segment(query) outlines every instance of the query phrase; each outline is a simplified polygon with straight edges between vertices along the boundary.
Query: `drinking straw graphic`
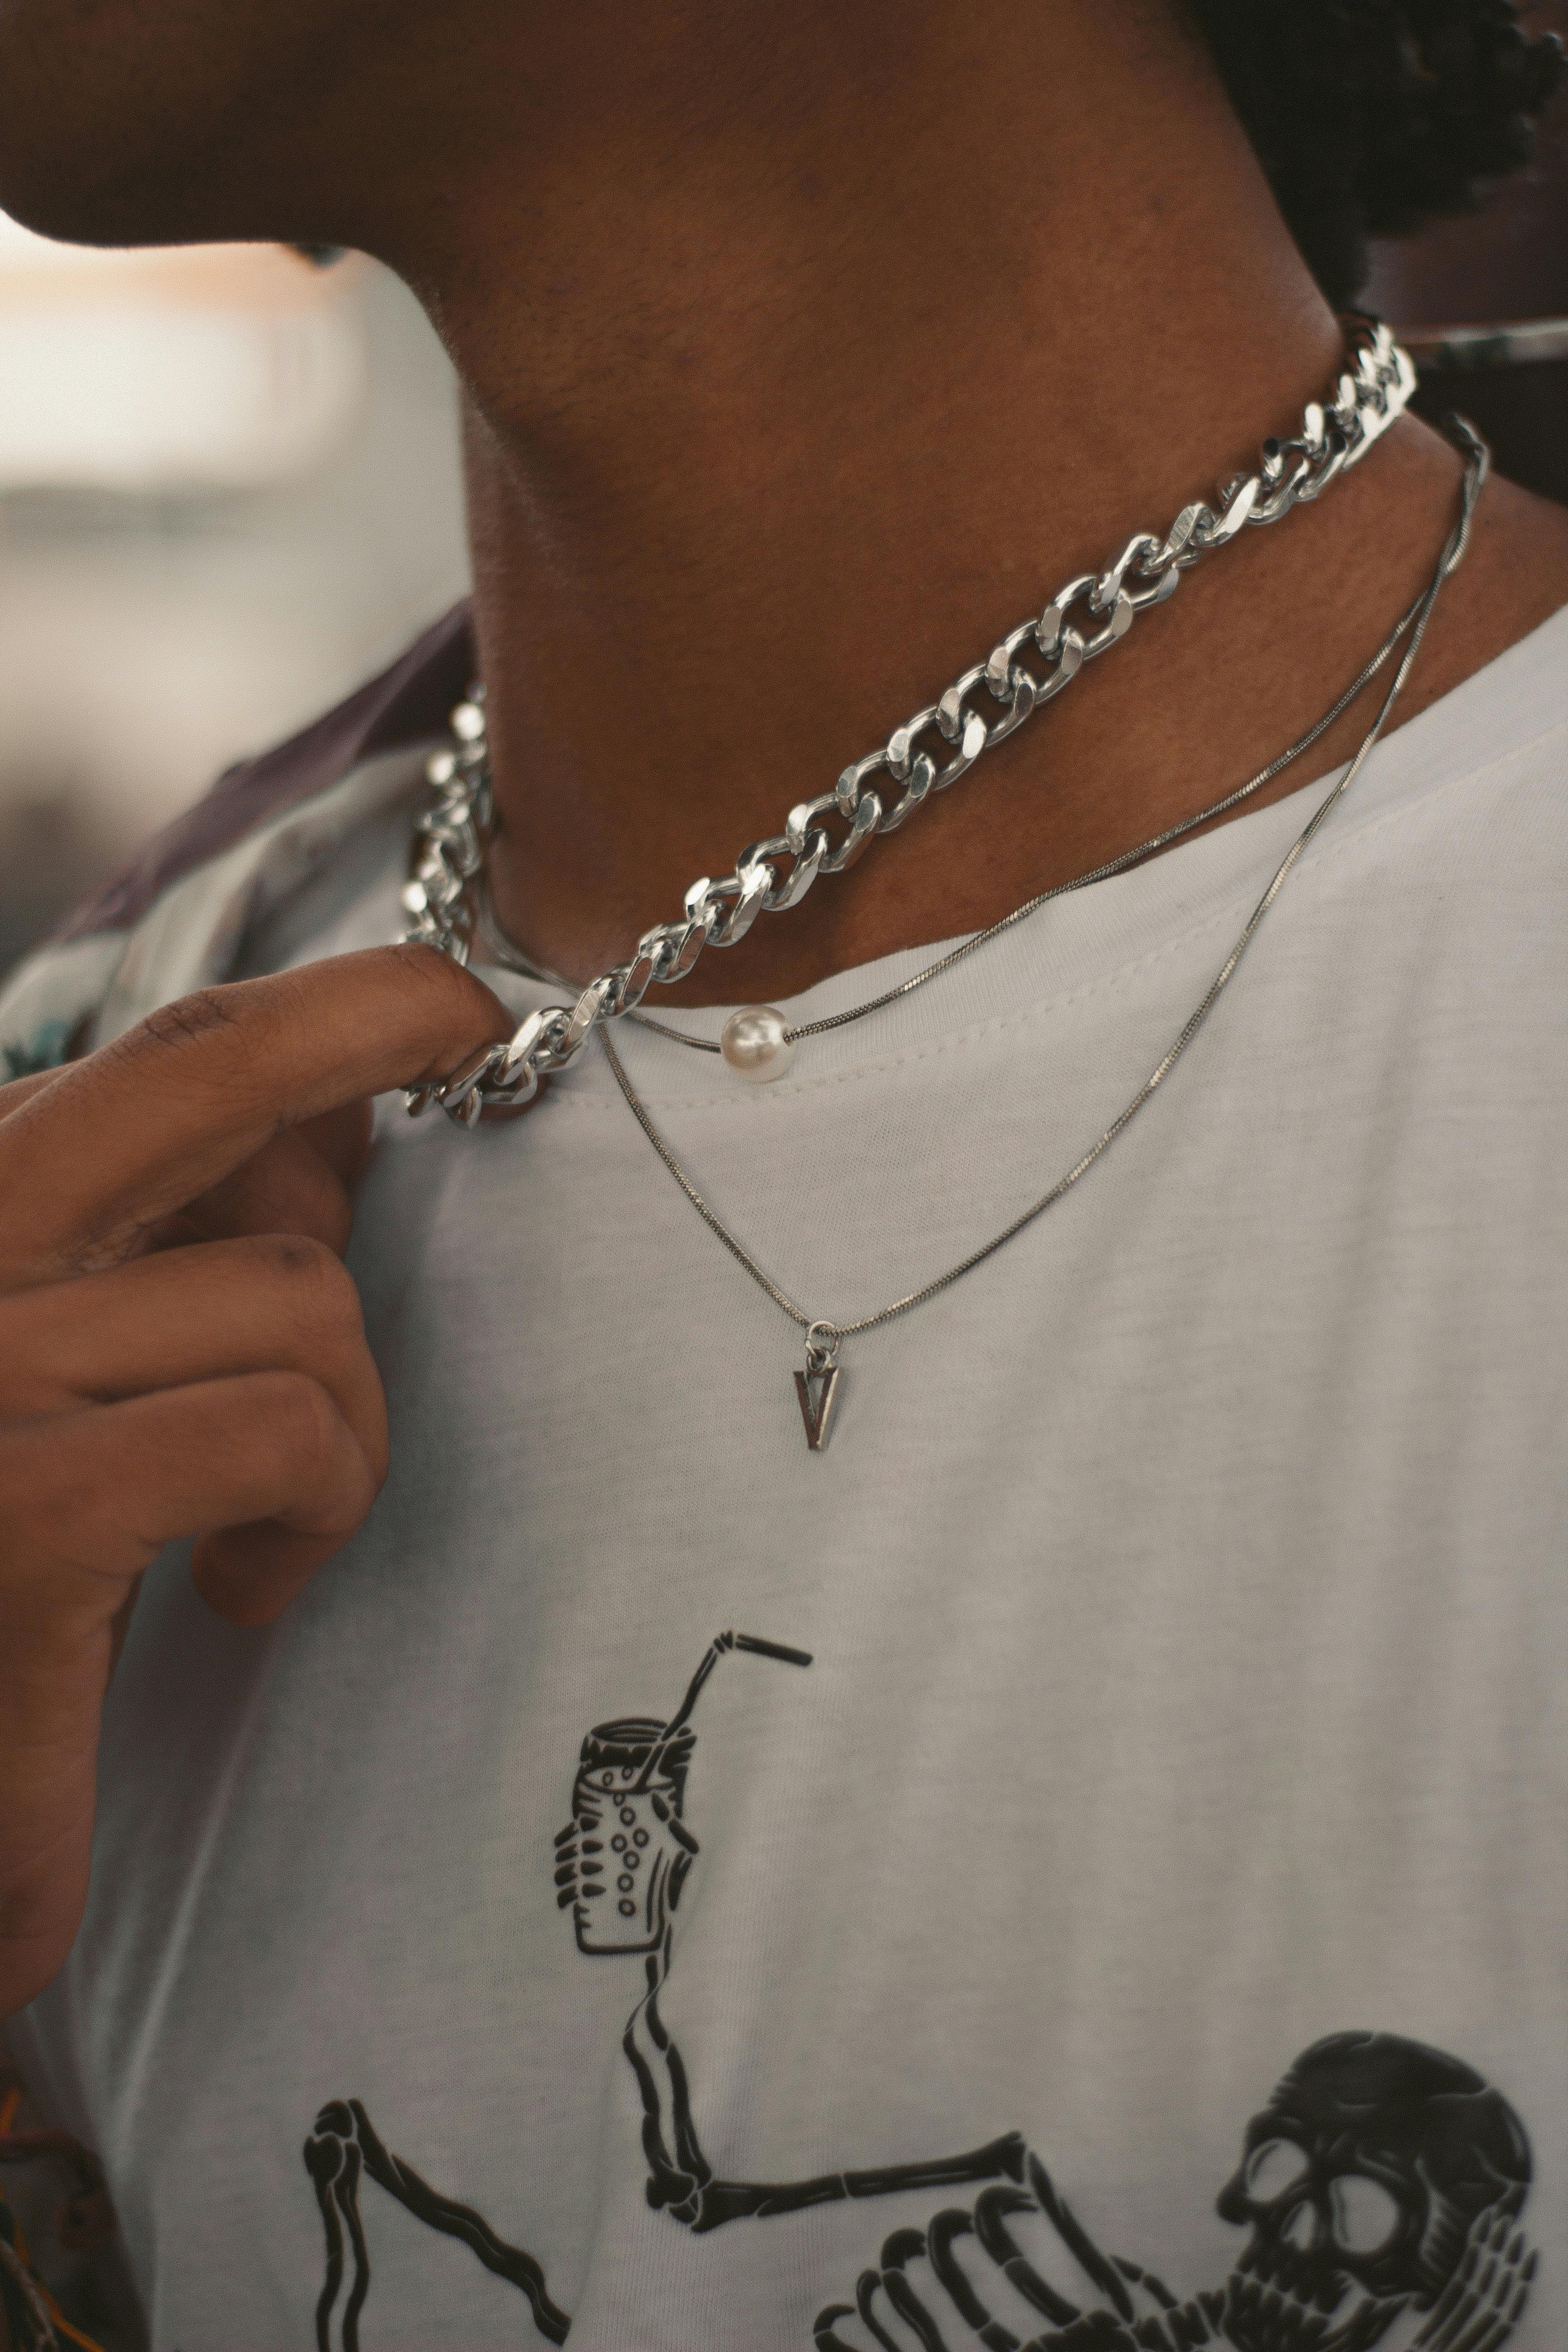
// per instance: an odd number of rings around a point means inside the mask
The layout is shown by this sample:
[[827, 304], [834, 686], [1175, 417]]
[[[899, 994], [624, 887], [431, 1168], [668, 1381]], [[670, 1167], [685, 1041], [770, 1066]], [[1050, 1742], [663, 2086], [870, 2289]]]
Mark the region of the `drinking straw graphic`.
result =
[[630, 1795], [645, 1792], [672, 1740], [685, 1726], [706, 1683], [719, 1661], [729, 1651], [737, 1650], [777, 1660], [799, 1667], [808, 1667], [813, 1662], [813, 1654], [744, 1633], [726, 1631], [715, 1638], [701, 1660], [674, 1716], [664, 1727]]

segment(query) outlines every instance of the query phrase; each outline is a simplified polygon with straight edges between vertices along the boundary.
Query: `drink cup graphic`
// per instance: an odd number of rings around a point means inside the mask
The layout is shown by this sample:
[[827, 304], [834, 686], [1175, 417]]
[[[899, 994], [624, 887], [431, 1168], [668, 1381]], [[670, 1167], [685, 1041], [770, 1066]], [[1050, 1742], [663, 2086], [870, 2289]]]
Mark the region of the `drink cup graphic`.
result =
[[[667, 1925], [673, 1871], [691, 1851], [691, 1842], [679, 1843], [675, 1832], [683, 1810], [686, 1776], [696, 1737], [689, 1729], [667, 1741], [665, 1724], [640, 1718], [626, 1718], [597, 1727], [584, 1738], [573, 1798], [573, 1834], [561, 1840], [560, 1852], [575, 1842], [574, 1870], [568, 1884], [577, 1945], [585, 1953], [647, 1952], [658, 1948]], [[658, 1755], [655, 1770], [645, 1781], [647, 1767]]]
[[809, 1654], [728, 1631], [711, 1643], [669, 1721], [629, 1717], [598, 1725], [583, 1741], [573, 1794], [573, 1820], [555, 1836], [554, 1872], [558, 1908], [571, 1908], [577, 1948], [589, 1955], [647, 1953], [659, 1949], [698, 1843], [683, 1822], [688, 1774], [697, 1737], [688, 1722], [701, 1690], [720, 1658], [734, 1649], [804, 1667], [812, 1664]]

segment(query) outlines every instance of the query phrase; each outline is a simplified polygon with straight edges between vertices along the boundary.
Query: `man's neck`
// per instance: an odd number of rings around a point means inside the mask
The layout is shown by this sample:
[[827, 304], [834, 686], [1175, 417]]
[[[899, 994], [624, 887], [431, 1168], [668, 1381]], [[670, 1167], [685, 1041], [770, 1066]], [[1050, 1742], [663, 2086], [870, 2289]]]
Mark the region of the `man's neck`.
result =
[[[1298, 258], [1205, 58], [1163, 6], [1128, 0], [1107, 36], [1104, 10], [1051, 7], [1029, 37], [1002, 6], [846, 9], [817, 0], [758, 19], [698, 2], [686, 19], [627, 26], [616, 72], [572, 112], [487, 103], [480, 59], [462, 194], [388, 243], [427, 299], [464, 376], [477, 616], [502, 830], [491, 867], [501, 919], [535, 957], [580, 980], [621, 960], [700, 874], [718, 875], [1025, 618], [1061, 583], [1251, 463], [1265, 435], [1289, 432], [1337, 371], [1342, 335]], [[1401, 427], [1321, 502], [1218, 554], [1041, 719], [844, 879], [823, 880], [787, 919], [763, 918], [734, 954], [703, 959], [686, 1002], [778, 999], [831, 971], [986, 924], [1037, 890], [1094, 866], [1238, 783], [1321, 715], [1429, 575], [1453, 513], [1458, 462], [1415, 425]], [[573, 42], [594, 53], [586, 10], [560, 12], [533, 78], [540, 91], [573, 86]], [[1423, 663], [1430, 691], [1486, 656], [1438, 635]], [[1319, 772], [1371, 719], [1366, 710], [1321, 750]]]

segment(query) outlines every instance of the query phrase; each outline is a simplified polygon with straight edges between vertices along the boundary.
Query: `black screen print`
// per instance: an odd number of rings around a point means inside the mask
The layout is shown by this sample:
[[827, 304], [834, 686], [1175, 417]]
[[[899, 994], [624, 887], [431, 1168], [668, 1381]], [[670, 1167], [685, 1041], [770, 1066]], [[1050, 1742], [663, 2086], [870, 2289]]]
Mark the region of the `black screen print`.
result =
[[[737, 2221], [770, 2221], [823, 2205], [931, 2191], [931, 2221], [889, 2232], [857, 2277], [819, 2310], [810, 2334], [817, 2352], [1195, 2352], [1205, 2346], [1267, 2352], [1500, 2352], [1522, 2317], [1537, 2262], [1521, 2221], [1532, 2172], [1529, 2138], [1509, 2101], [1464, 2062], [1395, 2033], [1358, 2031], [1331, 2034], [1300, 2055], [1244, 2129], [1237, 2169], [1216, 2190], [1216, 2211], [1242, 2234], [1227, 2276], [1183, 2298], [1142, 2264], [1102, 2250], [1077, 2219], [1045, 2165], [1018, 2132], [925, 2160], [772, 2182], [717, 2175], [702, 2147], [687, 2067], [658, 2011], [674, 1952], [674, 1914], [700, 1848], [688, 1819], [698, 1697], [721, 1660], [734, 1653], [807, 1669], [809, 1654], [730, 1631], [710, 1644], [672, 1716], [615, 1718], [584, 1738], [572, 1791], [572, 1819], [554, 1839], [554, 1895], [585, 1958], [639, 1961], [643, 1985], [621, 2039], [639, 2092], [648, 2204], [697, 2238]], [[326, 2235], [326, 2273], [316, 2311], [317, 2352], [358, 2352], [372, 2271], [359, 2198], [367, 2179], [429, 2228], [459, 2241], [524, 2298], [535, 2338], [563, 2345], [572, 2328], [535, 2254], [504, 2242], [476, 2209], [444, 2195], [384, 2144], [360, 2101], [333, 2098], [321, 2111], [303, 2151]]]

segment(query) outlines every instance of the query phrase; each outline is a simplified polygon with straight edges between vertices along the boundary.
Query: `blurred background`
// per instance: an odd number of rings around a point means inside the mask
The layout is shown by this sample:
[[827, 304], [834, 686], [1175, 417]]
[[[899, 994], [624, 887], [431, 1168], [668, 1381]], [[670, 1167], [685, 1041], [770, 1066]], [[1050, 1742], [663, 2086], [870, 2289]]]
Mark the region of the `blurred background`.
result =
[[198, 796], [225, 765], [300, 725], [380, 667], [467, 588], [454, 386], [445, 357], [412, 297], [388, 272], [355, 255], [322, 268], [280, 247], [237, 247], [103, 254], [45, 243], [0, 216], [0, 972], [152, 831]]
[[[198, 796], [222, 768], [303, 723], [380, 667], [467, 587], [453, 383], [445, 359], [411, 297], [385, 270], [353, 254], [323, 267], [282, 247], [253, 247], [102, 254], [46, 243], [0, 217], [0, 973], [148, 834]], [[1376, 250], [1366, 302], [1412, 335], [1430, 410], [1460, 405], [1493, 440], [1503, 471], [1568, 500], [1568, 101], [1549, 112], [1536, 166], [1479, 215]], [[1568, 0], [1537, 0], [1533, 24], [1568, 26]], [[1527, 324], [1523, 337], [1456, 333], [1500, 324]]]

